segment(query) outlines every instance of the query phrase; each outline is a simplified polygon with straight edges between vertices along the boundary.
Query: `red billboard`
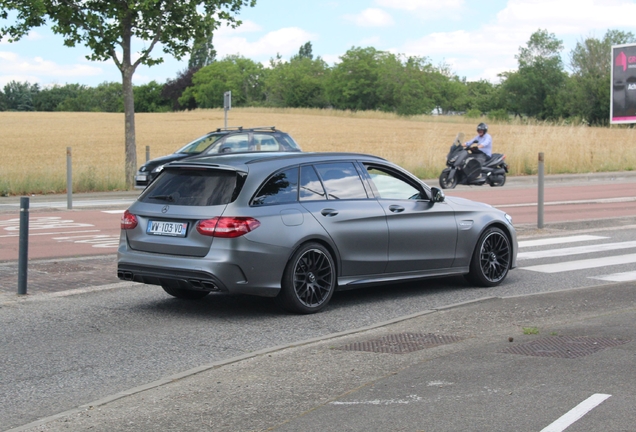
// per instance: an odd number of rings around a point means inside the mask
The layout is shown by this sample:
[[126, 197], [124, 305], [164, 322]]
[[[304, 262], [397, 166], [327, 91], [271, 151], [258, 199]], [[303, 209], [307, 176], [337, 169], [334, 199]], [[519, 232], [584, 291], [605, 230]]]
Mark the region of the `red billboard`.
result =
[[612, 67], [611, 96], [610, 119], [611, 123], [636, 123], [636, 44], [626, 44], [612, 47]]

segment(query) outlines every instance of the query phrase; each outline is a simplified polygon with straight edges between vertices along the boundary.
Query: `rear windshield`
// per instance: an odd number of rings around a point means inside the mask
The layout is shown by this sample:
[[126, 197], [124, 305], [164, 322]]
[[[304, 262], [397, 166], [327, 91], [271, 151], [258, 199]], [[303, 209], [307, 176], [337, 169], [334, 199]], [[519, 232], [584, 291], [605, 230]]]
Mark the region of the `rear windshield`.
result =
[[233, 171], [203, 169], [199, 170], [187, 169], [169, 169], [163, 171], [151, 185], [141, 194], [138, 200], [147, 203], [153, 203], [189, 206], [210, 206], [227, 204], [233, 201], [238, 194], [241, 182], [241, 177]]

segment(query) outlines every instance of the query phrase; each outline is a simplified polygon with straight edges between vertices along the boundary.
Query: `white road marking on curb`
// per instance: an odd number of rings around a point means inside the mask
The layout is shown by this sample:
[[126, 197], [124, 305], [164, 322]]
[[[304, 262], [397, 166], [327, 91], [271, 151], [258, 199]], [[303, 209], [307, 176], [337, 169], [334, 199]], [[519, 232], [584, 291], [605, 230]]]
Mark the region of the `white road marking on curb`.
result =
[[519, 267], [520, 269], [546, 273], [556, 273], [568, 271], [602, 267], [621, 264], [636, 263], [636, 254], [628, 254], [626, 255], [613, 256], [601, 258], [581, 260], [550, 264], [523, 267]]
[[533, 240], [519, 241], [518, 244], [519, 247], [526, 247], [543, 246], [548, 245], [569, 243], [605, 239], [610, 237], [587, 235], [576, 235], [578, 236], [561, 237]]
[[517, 253], [517, 259], [521, 260], [526, 259], [532, 259], [556, 257], [566, 256], [596, 252], [619, 250], [632, 248], [636, 248], [636, 241], [631, 241], [625, 242], [607, 243], [566, 248], [542, 250], [538, 251]]
[[540, 431], [543, 432], [561, 432], [571, 425], [597, 406], [612, 396], [607, 394], [594, 394], [571, 410], [567, 413], [545, 428]]

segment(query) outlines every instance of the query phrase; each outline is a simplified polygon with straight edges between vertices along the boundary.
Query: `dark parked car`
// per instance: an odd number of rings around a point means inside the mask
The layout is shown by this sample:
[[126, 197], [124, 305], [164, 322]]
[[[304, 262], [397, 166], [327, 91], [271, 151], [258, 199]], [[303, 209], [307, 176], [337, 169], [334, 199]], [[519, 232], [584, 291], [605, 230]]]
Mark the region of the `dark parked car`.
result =
[[275, 298], [284, 309], [299, 313], [316, 313], [326, 306], [335, 291], [371, 285], [451, 275], [465, 275], [472, 284], [489, 287], [501, 283], [516, 264], [517, 245], [516, 232], [508, 215], [488, 205], [459, 198], [446, 198], [441, 190], [429, 187], [407, 171], [379, 157], [346, 153], [244, 153], [188, 159], [166, 165], [161, 175], [148, 187], [122, 216], [120, 245], [118, 251], [118, 277], [124, 280], [160, 285], [169, 295], [186, 299], [199, 299], [211, 293], [248, 294]]
[[172, 154], [150, 160], [140, 167], [135, 177], [135, 188], [142, 189], [152, 182], [162, 170], [165, 164], [171, 162], [193, 156], [210, 154], [260, 151], [269, 152], [300, 152], [300, 148], [290, 135], [273, 127], [260, 127], [250, 128], [236, 127], [234, 128], [220, 128], [194, 140]]

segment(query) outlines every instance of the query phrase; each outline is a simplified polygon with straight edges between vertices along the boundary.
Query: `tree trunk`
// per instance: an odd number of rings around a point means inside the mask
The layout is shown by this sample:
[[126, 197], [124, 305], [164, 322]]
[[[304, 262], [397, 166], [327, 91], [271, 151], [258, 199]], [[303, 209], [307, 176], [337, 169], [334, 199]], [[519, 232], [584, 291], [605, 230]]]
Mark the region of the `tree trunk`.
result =
[[122, 70], [122, 78], [124, 105], [125, 123], [125, 174], [126, 186], [130, 189], [134, 188], [134, 178], [137, 168], [137, 162], [135, 130], [134, 96], [133, 91], [132, 78], [134, 71], [132, 67], [124, 64]]

